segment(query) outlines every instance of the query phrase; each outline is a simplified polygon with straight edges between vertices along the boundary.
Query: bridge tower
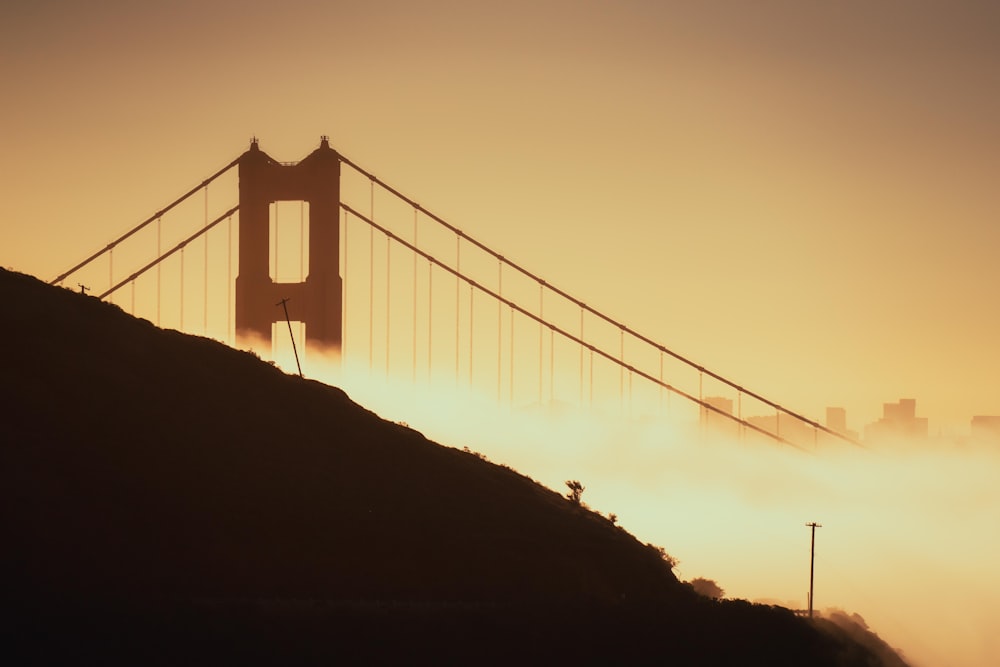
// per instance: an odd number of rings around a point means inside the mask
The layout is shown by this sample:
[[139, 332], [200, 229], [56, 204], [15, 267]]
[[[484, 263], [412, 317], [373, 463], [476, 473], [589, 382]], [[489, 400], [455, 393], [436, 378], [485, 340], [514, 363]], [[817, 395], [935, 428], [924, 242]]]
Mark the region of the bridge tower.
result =
[[[272, 324], [284, 318], [284, 312], [275, 305], [285, 297], [290, 300], [294, 319], [305, 323], [307, 345], [313, 348], [340, 351], [342, 339], [342, 314], [343, 284], [339, 268], [340, 157], [324, 135], [319, 147], [298, 163], [288, 164], [279, 163], [260, 150], [256, 138], [239, 160], [239, 271], [235, 286], [235, 324], [237, 340], [242, 344], [271, 340]], [[269, 205], [279, 201], [304, 201], [309, 203], [309, 258], [305, 281], [298, 283], [278, 283], [270, 277]]]

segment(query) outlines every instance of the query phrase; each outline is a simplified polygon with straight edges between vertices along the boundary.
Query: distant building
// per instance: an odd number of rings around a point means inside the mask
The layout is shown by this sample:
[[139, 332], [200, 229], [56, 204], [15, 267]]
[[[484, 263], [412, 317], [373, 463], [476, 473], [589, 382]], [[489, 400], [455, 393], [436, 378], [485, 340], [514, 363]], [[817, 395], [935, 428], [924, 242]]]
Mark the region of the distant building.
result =
[[974, 416], [971, 421], [971, 439], [979, 441], [991, 441], [1000, 442], [1000, 416]]
[[738, 423], [725, 415], [733, 415], [733, 400], [725, 397], [704, 397], [703, 402], [717, 410], [702, 406], [700, 410], [700, 422], [703, 427], [716, 434], [735, 435], [739, 433]]
[[880, 441], [905, 439], [909, 440], [926, 439], [928, 434], [928, 425], [927, 418], [915, 416], [915, 399], [901, 399], [896, 403], [883, 403], [883, 415], [881, 419], [866, 426], [865, 431], [865, 440], [875, 442]]
[[829, 429], [839, 433], [843, 433], [847, 431], [846, 409], [842, 407], [826, 407], [826, 425]]
[[[854, 440], [858, 440], [858, 435], [857, 431], [850, 430], [847, 425], [847, 418], [846, 409], [842, 407], [826, 407], [826, 421], [825, 426], [831, 431], [845, 436]], [[827, 435], [828, 438], [832, 437]]]

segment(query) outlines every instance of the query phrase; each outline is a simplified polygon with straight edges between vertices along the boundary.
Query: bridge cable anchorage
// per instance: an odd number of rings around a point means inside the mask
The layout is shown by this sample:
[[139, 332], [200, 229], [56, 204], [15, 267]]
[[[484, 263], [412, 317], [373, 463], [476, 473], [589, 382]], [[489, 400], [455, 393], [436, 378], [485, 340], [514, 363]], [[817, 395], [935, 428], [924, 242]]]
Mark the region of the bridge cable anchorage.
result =
[[[691, 360], [628, 327], [611, 317], [592, 307], [584, 305], [585, 309], [593, 315], [616, 327], [621, 328], [627, 333], [641, 342], [661, 350], [677, 360], [693, 368], [699, 369], [714, 379], [732, 388], [739, 386], [717, 373], [701, 367]], [[349, 166], [360, 174], [373, 180], [388, 192], [411, 206], [415, 207], [426, 216], [452, 232], [461, 234], [460, 230], [399, 191], [376, 177], [345, 156], [341, 156], [341, 161]], [[864, 446], [860, 442], [780, 405], [755, 392], [743, 389], [747, 395], [768, 406], [776, 408], [797, 420], [815, 427], [841, 440], [857, 446]], [[544, 283], [542, 278], [518, 264], [507, 259], [481, 242], [470, 236], [463, 234], [470, 243], [487, 254], [499, 259], [512, 268], [532, 280]], [[553, 286], [549, 286], [553, 293], [572, 302], [578, 301], [565, 291]]]
[[[171, 248], [166, 252], [161, 254], [155, 259], [144, 266], [128, 278], [117, 283], [112, 287], [101, 294], [98, 298], [102, 299], [116, 291], [125, 285], [130, 279], [139, 277], [149, 270], [157, 266], [163, 261], [178, 252], [182, 252], [184, 247], [201, 236], [239, 210], [239, 206], [234, 206], [214, 220], [208, 226], [197, 231]], [[183, 261], [181, 266], [183, 269]]]
[[54, 279], [48, 284], [53, 285], [59, 284], [69, 276], [91, 263], [113, 247], [129, 238], [139, 231], [161, 218], [165, 214], [198, 192], [208, 183], [213, 181], [226, 172], [239, 164], [240, 157], [238, 157], [197, 186], [193, 188], [176, 200], [119, 237], [106, 247], [96, 252]]
[[[473, 285], [477, 289], [492, 298], [500, 300], [511, 308], [534, 322], [550, 327], [561, 336], [577, 344], [587, 345], [574, 334], [555, 325], [542, 321], [537, 314], [507, 298], [503, 298], [493, 290], [472, 281], [444, 262], [436, 258], [428, 252], [419, 249], [381, 225], [369, 219], [346, 203], [340, 203], [342, 208], [379, 231], [390, 236], [395, 242], [419, 254], [430, 262], [459, 279]], [[703, 408], [717, 414], [722, 418], [737, 422], [736, 416], [704, 401], [683, 390], [668, 383], [661, 383], [664, 389], [699, 405]], [[653, 375], [625, 363], [612, 354], [588, 344], [592, 352], [609, 361], [635, 373], [638, 377], [661, 386], [660, 381]], [[750, 422], [744, 422], [747, 428], [801, 451], [809, 451], [794, 443]]]

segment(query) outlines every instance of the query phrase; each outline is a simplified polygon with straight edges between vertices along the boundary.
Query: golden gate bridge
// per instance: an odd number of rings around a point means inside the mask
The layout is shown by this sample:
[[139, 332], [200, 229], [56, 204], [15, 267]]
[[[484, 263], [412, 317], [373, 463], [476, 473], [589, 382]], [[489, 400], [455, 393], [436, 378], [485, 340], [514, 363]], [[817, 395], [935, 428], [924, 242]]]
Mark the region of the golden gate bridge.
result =
[[249, 149], [172, 202], [52, 280], [51, 284], [85, 289], [161, 326], [214, 337], [236, 347], [278, 350], [286, 313], [275, 305], [285, 302], [307, 356], [334, 356], [341, 363], [422, 383], [448, 379], [464, 389], [493, 394], [498, 402], [570, 403], [586, 408], [617, 402], [619, 411], [661, 413], [693, 408], [701, 424], [721, 425], [731, 434], [760, 436], [802, 449], [828, 440], [860, 444], [849, 435], [819, 423], [698, 364], [578, 298], [470, 236], [339, 153], [322, 137], [320, 147], [298, 162], [280, 162], [267, 155], [253, 138]]

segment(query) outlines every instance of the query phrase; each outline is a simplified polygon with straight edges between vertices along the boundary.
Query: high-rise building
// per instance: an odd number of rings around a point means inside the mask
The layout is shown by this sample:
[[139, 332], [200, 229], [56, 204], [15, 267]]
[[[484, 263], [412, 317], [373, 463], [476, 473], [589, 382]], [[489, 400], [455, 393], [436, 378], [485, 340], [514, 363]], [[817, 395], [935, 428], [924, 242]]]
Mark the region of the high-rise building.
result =
[[847, 424], [846, 409], [842, 407], [826, 407], [826, 425], [829, 429], [838, 433], [847, 433]]
[[883, 403], [883, 415], [881, 419], [866, 426], [865, 431], [865, 441], [871, 441], [900, 440], [905, 439], [909, 440], [924, 439], [928, 436], [928, 425], [927, 418], [915, 416], [916, 399], [901, 399], [896, 403]]
[[700, 407], [700, 417], [701, 425], [716, 434], [734, 435], [738, 434], [738, 423], [725, 415], [733, 415], [733, 400], [725, 397], [713, 396], [704, 398], [703, 402], [716, 410], [704, 406]]

